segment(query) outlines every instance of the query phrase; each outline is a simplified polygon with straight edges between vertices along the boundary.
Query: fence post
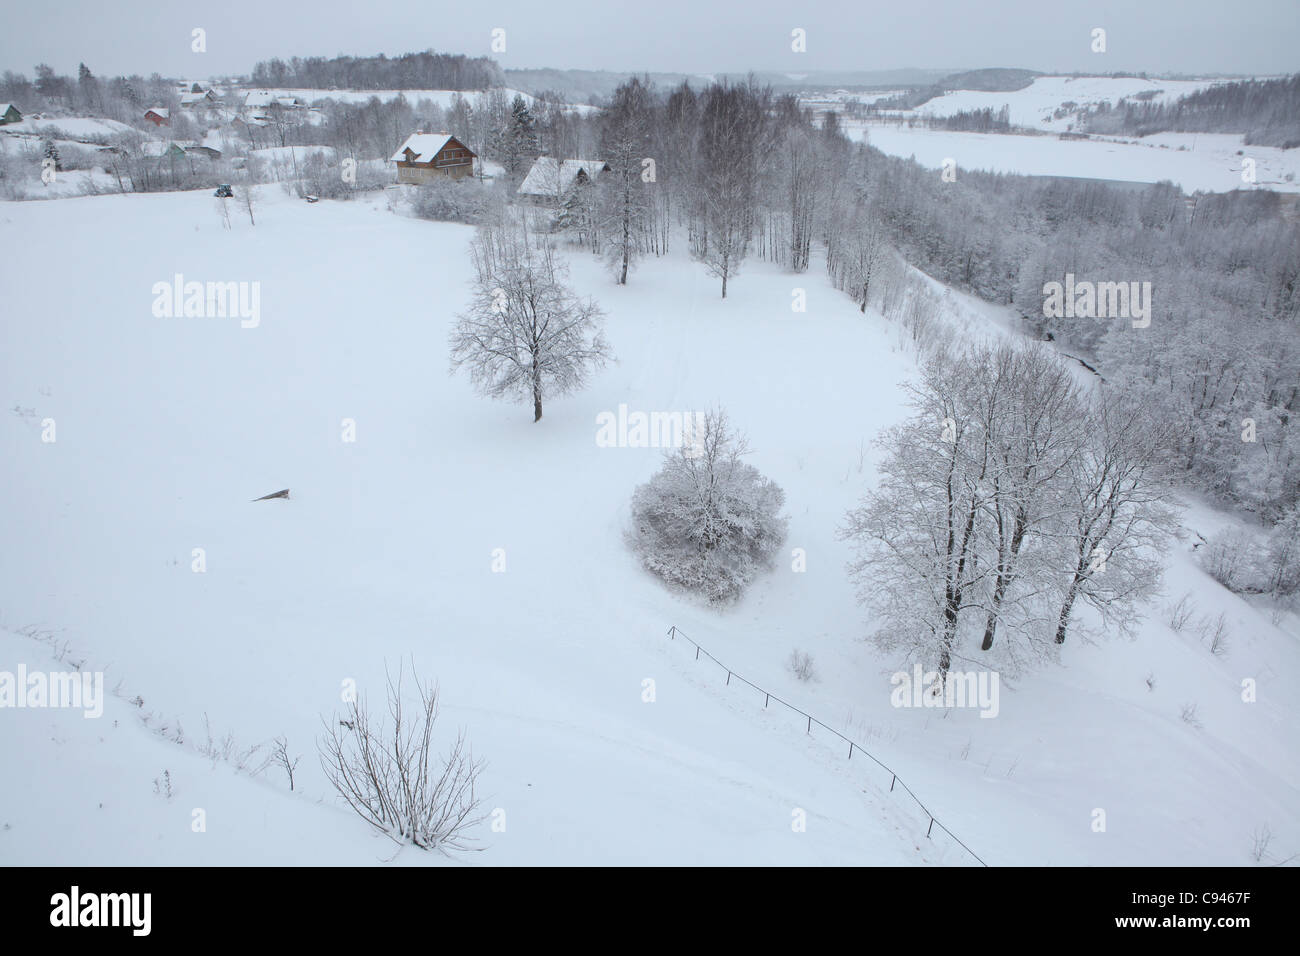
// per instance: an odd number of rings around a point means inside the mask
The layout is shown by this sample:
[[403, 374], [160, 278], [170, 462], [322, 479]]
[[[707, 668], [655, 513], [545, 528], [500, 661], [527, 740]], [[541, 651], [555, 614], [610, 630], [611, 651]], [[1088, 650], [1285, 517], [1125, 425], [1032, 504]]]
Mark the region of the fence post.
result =
[[770, 693], [765, 693], [765, 708], [767, 708], [770, 701]]
[[700, 650], [699, 646], [697, 645], [696, 655], [695, 656], [695, 660], [698, 661]]
[[897, 779], [896, 774], [894, 774], [891, 783], [890, 792], [892, 792]]
[[811, 717], [812, 716], [808, 715], [807, 733], [810, 734], [811, 730]]
[[676, 630], [675, 625], [670, 627], [669, 635], [670, 633], [670, 639], [675, 640], [675, 632]]
[[732, 676], [730, 671], [728, 669], [728, 675], [726, 683], [726, 686], [729, 686], [731, 676]]
[[934, 819], [931, 815], [929, 828], [927, 830], [927, 838], [930, 838], [931, 832], [934, 823]]
[[853, 749], [854, 745], [852, 741], [850, 741], [850, 746], [849, 751], [848, 758], [850, 761], [852, 757]]

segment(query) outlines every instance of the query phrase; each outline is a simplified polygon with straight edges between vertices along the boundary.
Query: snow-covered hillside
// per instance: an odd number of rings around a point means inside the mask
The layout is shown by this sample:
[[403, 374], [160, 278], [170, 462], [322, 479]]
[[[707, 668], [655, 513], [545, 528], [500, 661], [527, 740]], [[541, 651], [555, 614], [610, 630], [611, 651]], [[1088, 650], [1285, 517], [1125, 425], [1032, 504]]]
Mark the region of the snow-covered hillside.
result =
[[[1284, 855], [1300, 850], [1300, 757], [1292, 745], [1300, 704], [1286, 689], [1300, 674], [1295, 637], [1219, 587], [1177, 546], [1167, 586], [1137, 641], [1066, 645], [1060, 665], [1003, 685], [998, 716], [891, 707], [893, 661], [860, 640], [869, 627], [855, 603], [836, 526], [875, 477], [874, 435], [903, 416], [898, 385], [916, 372], [895, 328], [830, 288], [817, 268], [797, 277], [749, 262], [720, 301], [717, 281], [681, 253], [647, 262], [620, 288], [587, 256], [574, 256], [572, 283], [601, 302], [617, 363], [533, 424], [530, 408], [489, 403], [447, 372], [447, 332], [468, 297], [467, 228], [395, 217], [381, 199], [306, 204], [264, 187], [255, 228], [239, 213], [225, 230], [210, 192], [115, 196], [0, 206], [6, 305], [0, 328], [0, 450], [9, 466], [0, 478], [0, 670], [102, 668], [113, 695], [98, 721], [57, 709], [0, 711], [0, 754], [11, 775], [0, 793], [0, 860], [17, 863], [372, 863], [395, 852], [336, 800], [316, 762], [314, 743], [348, 679], [378, 700], [385, 669], [403, 662], [442, 684], [444, 733], [463, 725], [485, 771], [486, 807], [505, 810], [504, 833], [482, 826], [476, 864], [609, 863], [970, 864], [880, 772], [702, 660], [665, 633], [674, 624], [740, 674], [843, 731], [897, 771], [940, 820], [990, 864], [1249, 864], [1252, 833], [1267, 823]], [[626, 403], [632, 410], [699, 410], [722, 404], [753, 445], [752, 463], [786, 489], [790, 548], [806, 552], [806, 572], [783, 560], [735, 608], [719, 613], [672, 594], [643, 572], [621, 539], [631, 492], [659, 467], [656, 449], [598, 447], [595, 418]], [[180, 274], [187, 280], [260, 283], [258, 319], [155, 317], [153, 287]], [[205, 717], [216, 739], [230, 733], [242, 747], [283, 734], [301, 759], [294, 793], [278, 769], [252, 779], [194, 752], [206, 742]], [[1167, 627], [1164, 606], [1189, 591], [1198, 616], [1225, 614], [1234, 636], [1224, 657]], [[956, 293], [947, 308], [968, 329], [1001, 316]], [[802, 684], [784, 668], [792, 648], [812, 653], [820, 680]], [[409, 848], [396, 858], [407, 865], [443, 859]], [[1241, 678], [1258, 680], [1258, 703], [1241, 702]], [[1197, 505], [1185, 520], [1194, 529], [1216, 517]], [[791, 311], [793, 288], [807, 290], [808, 312]], [[207, 832], [192, 832], [193, 809], [206, 811]], [[1095, 809], [1107, 811], [1107, 832], [1093, 831]], [[249, 500], [288, 487], [289, 500]]]
[[1214, 80], [1156, 80], [1137, 77], [1067, 76], [1039, 76], [1024, 89], [1008, 91], [951, 90], [918, 106], [915, 112], [923, 115], [941, 117], [963, 112], [990, 109], [996, 112], [1004, 106], [1009, 106], [1009, 118], [1012, 125], [1048, 131], [1061, 131], [1071, 128], [1075, 111], [1105, 104], [1115, 106], [1122, 99], [1167, 104], [1181, 97], [1213, 85]]
[[[960, 168], [1029, 175], [1077, 177], [1141, 183], [1171, 181], [1187, 192], [1225, 192], [1237, 189], [1257, 188], [1285, 192], [1300, 192], [1300, 151], [1244, 144], [1241, 134], [1163, 133], [1141, 138], [1095, 137], [1088, 140], [1063, 140], [1058, 137], [949, 131], [884, 123], [844, 124], [847, 134], [893, 156], [914, 157], [920, 164], [938, 169], [951, 157]], [[1244, 157], [1254, 159], [1254, 184], [1243, 181]]]

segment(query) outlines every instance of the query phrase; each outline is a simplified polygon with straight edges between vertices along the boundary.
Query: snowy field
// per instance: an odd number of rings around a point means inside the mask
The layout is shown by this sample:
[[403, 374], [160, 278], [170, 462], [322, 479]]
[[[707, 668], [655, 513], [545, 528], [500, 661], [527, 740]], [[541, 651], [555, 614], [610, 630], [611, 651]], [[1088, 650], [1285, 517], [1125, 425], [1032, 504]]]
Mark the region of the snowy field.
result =
[[947, 157], [955, 158], [959, 172], [963, 168], [1032, 175], [1067, 176], [1149, 183], [1170, 180], [1187, 192], [1221, 192], [1251, 187], [1242, 180], [1243, 157], [1255, 158], [1256, 187], [1285, 192], [1300, 192], [1300, 150], [1245, 145], [1240, 134], [1164, 133], [1142, 138], [1097, 138], [1090, 140], [1062, 140], [1054, 136], [978, 133], [912, 128], [885, 123], [855, 124], [847, 121], [842, 124], [849, 137], [866, 141], [887, 154], [913, 158], [926, 167], [940, 168]]
[[1168, 104], [1183, 96], [1210, 87], [1218, 80], [1150, 80], [1137, 77], [1086, 77], [1040, 76], [1024, 89], [1012, 91], [988, 91], [954, 90], [932, 99], [916, 108], [918, 114], [939, 117], [950, 116], [958, 112], [991, 109], [995, 112], [1007, 105], [1011, 125], [1054, 132], [1069, 129], [1074, 120], [1072, 113], [1059, 118], [1054, 115], [1065, 103], [1075, 103], [1075, 110], [1098, 106], [1104, 103], [1114, 106], [1122, 99], [1139, 102], [1138, 97], [1155, 104]]
[[[314, 743], [348, 679], [380, 699], [384, 668], [405, 661], [442, 685], [444, 734], [463, 725], [484, 771], [485, 807], [504, 810], [504, 833], [483, 826], [473, 864], [609, 863], [966, 865], [971, 859], [940, 836], [880, 770], [733, 680], [665, 635], [674, 624], [737, 672], [844, 732], [897, 771], [937, 817], [990, 864], [1250, 864], [1251, 833], [1267, 823], [1283, 856], [1300, 850], [1300, 756], [1292, 743], [1300, 712], [1297, 640], [1198, 570], [1182, 543], [1139, 640], [1066, 644], [1060, 664], [1003, 685], [998, 717], [890, 706], [892, 662], [868, 644], [834, 529], [875, 477], [875, 433], [904, 417], [898, 385], [916, 372], [893, 327], [828, 287], [818, 267], [797, 278], [751, 261], [720, 301], [717, 282], [680, 253], [645, 265], [620, 288], [587, 256], [574, 257], [572, 283], [601, 302], [617, 363], [533, 424], [530, 408], [486, 402], [447, 372], [447, 332], [468, 297], [467, 227], [396, 217], [380, 199], [307, 204], [264, 187], [255, 228], [236, 212], [225, 231], [209, 190], [0, 205], [6, 304], [0, 327], [0, 450], [7, 464], [0, 477], [0, 670], [65, 668], [75, 659], [117, 688], [98, 721], [57, 709], [0, 711], [0, 860], [7, 863], [364, 864], [390, 859], [395, 849], [337, 802], [317, 763]], [[700, 410], [722, 403], [752, 443], [752, 463], [786, 489], [790, 547], [807, 551], [806, 573], [783, 561], [725, 613], [671, 594], [642, 571], [621, 540], [631, 491], [658, 468], [657, 450], [596, 446], [596, 416], [623, 403], [635, 410]], [[260, 283], [256, 327], [234, 318], [155, 318], [152, 287], [180, 273], [188, 280]], [[216, 739], [230, 732], [242, 747], [283, 734], [301, 760], [293, 793], [278, 769], [253, 779], [197, 755], [207, 718]], [[1226, 615], [1234, 640], [1222, 658], [1166, 626], [1164, 606], [1190, 591], [1198, 616]], [[953, 293], [948, 311], [967, 328], [1004, 317]], [[813, 654], [820, 680], [801, 684], [783, 665], [794, 647]], [[1185, 522], [1205, 534], [1217, 516], [1193, 506]], [[396, 862], [421, 865], [444, 859], [406, 848]], [[1240, 680], [1258, 679], [1259, 703], [1241, 703]], [[792, 287], [807, 289], [808, 313], [791, 312]], [[193, 809], [206, 811], [207, 832], [191, 832]], [[1107, 832], [1092, 832], [1094, 809], [1107, 811]], [[249, 501], [287, 487], [290, 500]], [[355, 443], [342, 441], [344, 419], [355, 421]], [[505, 572], [493, 572], [493, 549], [504, 549]], [[1194, 702], [1200, 727], [1179, 717]]]

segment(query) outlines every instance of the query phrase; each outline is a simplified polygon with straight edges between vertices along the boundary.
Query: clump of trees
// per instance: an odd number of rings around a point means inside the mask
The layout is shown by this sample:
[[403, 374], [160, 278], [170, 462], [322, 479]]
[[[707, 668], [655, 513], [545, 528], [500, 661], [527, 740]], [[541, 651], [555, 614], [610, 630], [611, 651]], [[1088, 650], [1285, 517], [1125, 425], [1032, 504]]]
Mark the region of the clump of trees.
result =
[[475, 274], [471, 307], [461, 315], [450, 337], [451, 370], [467, 369], [474, 385], [487, 397], [533, 401], [535, 423], [542, 418], [544, 398], [561, 396], [584, 386], [591, 375], [614, 357], [603, 335], [603, 313], [592, 298], [581, 299], [563, 281], [568, 271], [548, 237], [530, 233], [522, 217], [509, 216], [481, 225], [471, 246]]
[[849, 514], [840, 532], [856, 550], [850, 569], [862, 603], [873, 609], [880, 625], [874, 637], [885, 648], [898, 649], [946, 674], [954, 660], [999, 648], [1002, 666], [1012, 666], [1065, 642], [1082, 603], [1092, 606], [1107, 623], [1125, 631], [1135, 623], [1139, 603], [1156, 591], [1162, 570], [1155, 556], [1173, 521], [1160, 471], [1162, 448], [1159, 434], [1143, 408], [1104, 388], [1096, 392], [1079, 388], [1066, 365], [1043, 345], [1025, 347], [971, 345], [956, 353], [936, 349], [909, 395], [914, 416], [884, 433], [878, 442], [884, 453], [880, 486]]
[[470, 57], [426, 51], [392, 57], [384, 56], [293, 57], [286, 61], [279, 58], [258, 62], [253, 69], [251, 80], [254, 85], [263, 87], [329, 89], [419, 89], [482, 90], [506, 85], [504, 74], [497, 63], [489, 57]]
[[736, 601], [759, 572], [770, 567], [786, 536], [788, 519], [779, 514], [786, 498], [782, 489], [741, 458], [750, 451], [744, 438], [732, 430], [724, 411], [706, 412], [682, 446], [667, 454], [661, 471], [634, 491], [629, 542], [647, 570], [669, 583], [720, 605]]

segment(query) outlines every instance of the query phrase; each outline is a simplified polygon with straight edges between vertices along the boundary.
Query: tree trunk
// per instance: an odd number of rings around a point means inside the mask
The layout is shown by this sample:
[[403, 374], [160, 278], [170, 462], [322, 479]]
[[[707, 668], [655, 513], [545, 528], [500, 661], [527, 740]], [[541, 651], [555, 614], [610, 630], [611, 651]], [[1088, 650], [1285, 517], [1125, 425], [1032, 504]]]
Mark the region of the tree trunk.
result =
[[1073, 604], [1077, 596], [1080, 578], [1077, 572], [1063, 603], [1058, 621], [1058, 625], [1055, 636], [1055, 643], [1059, 645], [1064, 643]]
[[540, 372], [535, 361], [534, 361], [533, 372], [533, 388], [535, 423], [541, 419], [542, 415], [542, 394], [540, 378]]

